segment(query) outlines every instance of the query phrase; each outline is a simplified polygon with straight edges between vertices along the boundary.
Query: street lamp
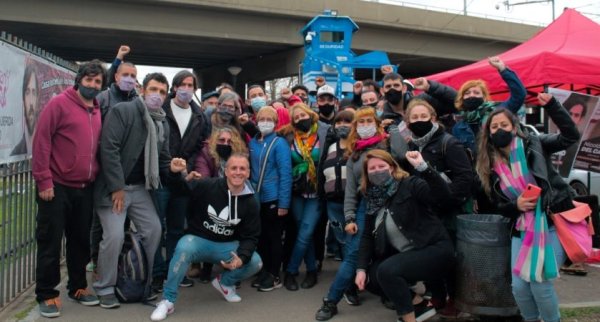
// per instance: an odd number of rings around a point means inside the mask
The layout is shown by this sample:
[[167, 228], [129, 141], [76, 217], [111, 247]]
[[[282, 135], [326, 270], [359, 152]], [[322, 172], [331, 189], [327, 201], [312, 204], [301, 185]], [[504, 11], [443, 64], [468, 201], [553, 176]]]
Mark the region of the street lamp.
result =
[[227, 68], [228, 72], [232, 75], [233, 83], [232, 85], [235, 91], [236, 85], [237, 76], [242, 70], [242, 68], [238, 66], [231, 66]]

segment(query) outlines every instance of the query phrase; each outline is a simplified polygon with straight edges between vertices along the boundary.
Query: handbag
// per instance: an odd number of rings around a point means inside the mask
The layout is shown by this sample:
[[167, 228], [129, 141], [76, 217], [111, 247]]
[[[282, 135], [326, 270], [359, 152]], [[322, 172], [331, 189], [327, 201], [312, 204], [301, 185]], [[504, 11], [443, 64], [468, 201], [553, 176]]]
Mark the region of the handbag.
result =
[[575, 263], [582, 262], [586, 260], [591, 255], [592, 249], [592, 237], [594, 230], [591, 221], [586, 220], [591, 216], [591, 210], [588, 204], [573, 201], [575, 208], [559, 213], [555, 213], [551, 215], [560, 242], [570, 260]]

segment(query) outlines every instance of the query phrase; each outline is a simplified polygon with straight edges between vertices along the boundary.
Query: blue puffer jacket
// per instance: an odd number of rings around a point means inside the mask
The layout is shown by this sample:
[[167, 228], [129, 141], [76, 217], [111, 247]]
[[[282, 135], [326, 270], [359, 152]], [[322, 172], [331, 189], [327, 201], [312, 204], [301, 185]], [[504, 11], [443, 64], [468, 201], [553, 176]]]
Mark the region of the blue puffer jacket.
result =
[[272, 140], [277, 139], [273, 146], [268, 158], [260, 194], [260, 199], [261, 203], [269, 202], [278, 200], [278, 208], [289, 209], [291, 201], [292, 172], [291, 159], [291, 151], [287, 141], [283, 137], [278, 137], [276, 133], [271, 133], [265, 137], [263, 141], [259, 141], [260, 133], [249, 142], [251, 169], [250, 181], [256, 189], [259, 180], [260, 170], [268, 148]]

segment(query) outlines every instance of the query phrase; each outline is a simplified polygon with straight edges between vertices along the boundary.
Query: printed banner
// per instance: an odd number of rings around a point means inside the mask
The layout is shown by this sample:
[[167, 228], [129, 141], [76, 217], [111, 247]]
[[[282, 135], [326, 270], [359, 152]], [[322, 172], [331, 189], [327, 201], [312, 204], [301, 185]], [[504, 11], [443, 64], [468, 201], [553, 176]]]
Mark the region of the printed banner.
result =
[[[575, 123], [581, 136], [581, 140], [567, 149], [559, 152], [552, 155], [552, 162], [556, 165], [561, 176], [568, 177], [572, 168], [600, 172], [600, 127], [595, 126], [600, 122], [600, 111], [597, 107], [600, 101], [599, 97], [558, 89], [550, 88], [549, 91], [568, 111], [572, 119]], [[558, 129], [554, 123], [550, 121], [549, 126], [549, 133], [557, 133]], [[589, 138], [596, 138], [598, 148], [593, 148], [594, 144]], [[596, 127], [598, 132], [596, 134]]]
[[31, 145], [38, 117], [42, 109], [51, 98], [74, 84], [75, 73], [7, 43], [0, 41], [0, 97], [0, 164], [23, 160], [31, 157]]

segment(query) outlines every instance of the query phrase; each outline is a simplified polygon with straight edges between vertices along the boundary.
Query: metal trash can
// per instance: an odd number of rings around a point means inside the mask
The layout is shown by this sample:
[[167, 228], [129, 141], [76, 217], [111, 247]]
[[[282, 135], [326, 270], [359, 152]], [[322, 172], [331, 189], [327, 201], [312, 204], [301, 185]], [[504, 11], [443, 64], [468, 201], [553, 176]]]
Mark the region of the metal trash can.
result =
[[455, 306], [461, 311], [477, 315], [508, 317], [518, 315], [518, 308], [514, 300], [511, 289], [510, 247], [511, 231], [510, 219], [498, 215], [471, 214], [457, 216], [457, 240], [456, 244], [457, 260], [456, 275], [457, 273]]

